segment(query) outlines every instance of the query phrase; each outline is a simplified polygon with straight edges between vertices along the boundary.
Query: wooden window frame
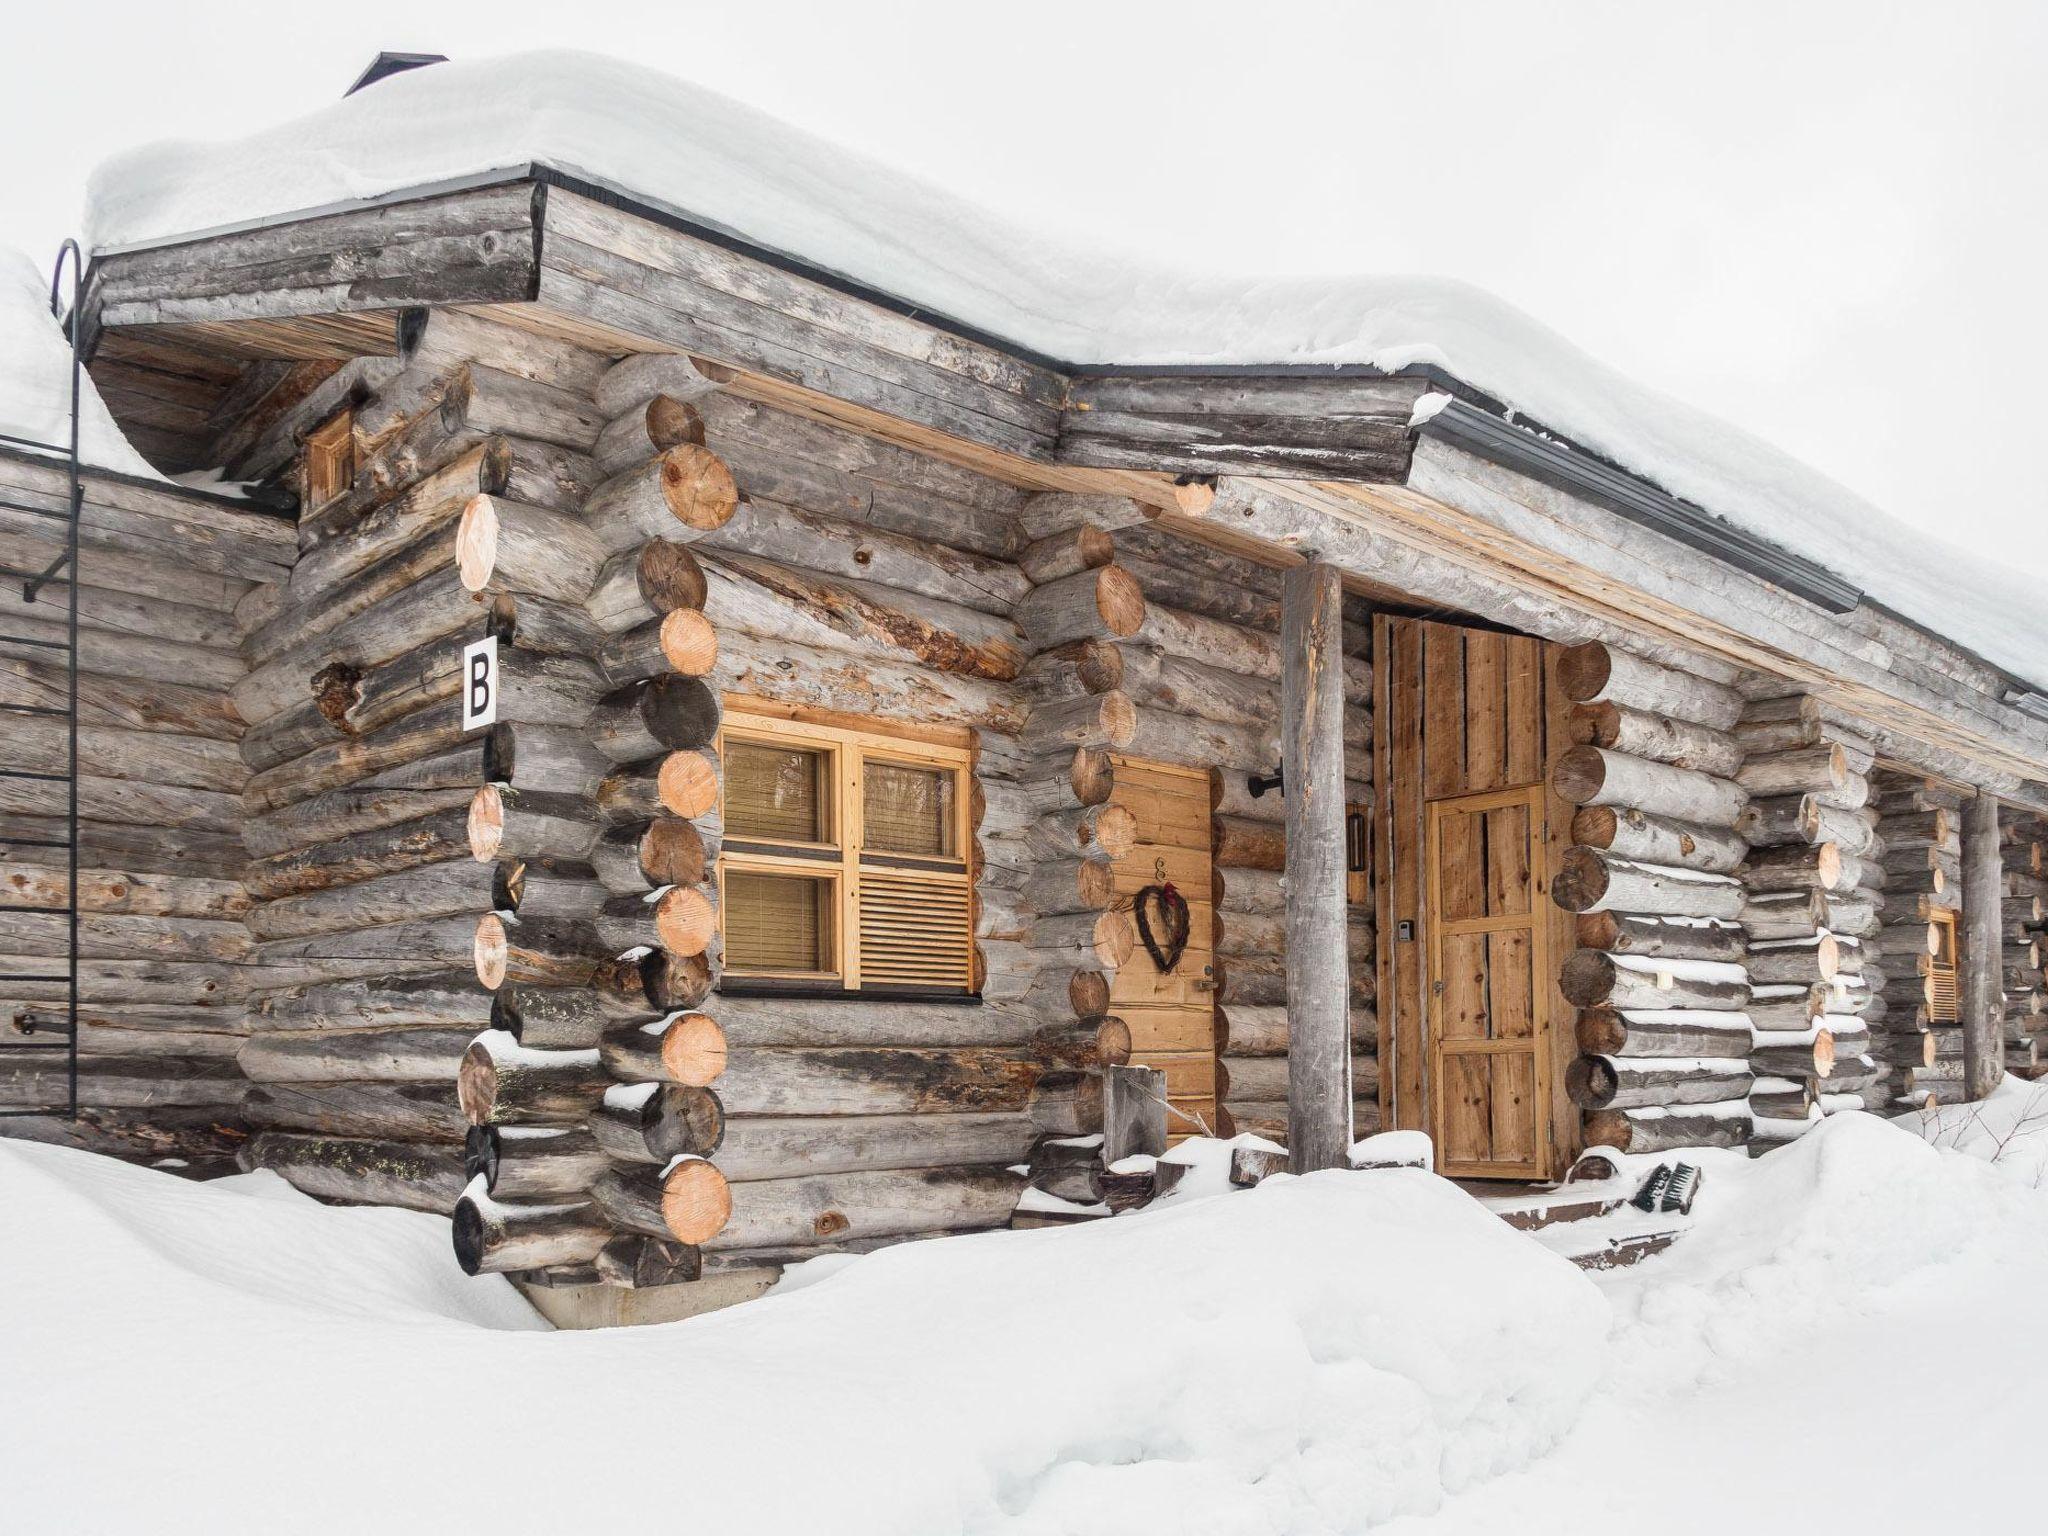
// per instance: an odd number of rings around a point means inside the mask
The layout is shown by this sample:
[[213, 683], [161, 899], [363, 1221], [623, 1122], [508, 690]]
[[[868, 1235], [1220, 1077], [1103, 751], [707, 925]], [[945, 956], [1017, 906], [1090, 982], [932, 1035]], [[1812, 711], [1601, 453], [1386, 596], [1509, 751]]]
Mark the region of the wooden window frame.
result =
[[[726, 835], [720, 849], [717, 870], [721, 914], [725, 908], [727, 875], [734, 872], [797, 875], [832, 881], [834, 970], [796, 972], [724, 971], [720, 992], [974, 1001], [978, 999], [972, 813], [974, 754], [971, 741], [945, 741], [935, 732], [915, 727], [892, 728], [888, 722], [805, 715], [750, 699], [729, 697], [717, 744], [722, 761], [729, 743], [745, 742], [821, 753], [829, 789], [827, 824], [836, 836], [832, 843], [771, 842]], [[927, 881], [948, 891], [965, 892], [967, 921], [960, 934], [963, 985], [956, 986], [868, 980], [863, 973], [861, 947], [861, 894], [864, 871], [895, 880]], [[953, 774], [953, 857], [873, 853], [866, 849], [863, 811], [864, 767], [870, 760]], [[728, 826], [721, 784], [721, 826]]]
[[352, 487], [356, 469], [353, 411], [344, 409], [309, 432], [305, 440], [302, 470], [302, 513], [313, 512], [337, 499]]

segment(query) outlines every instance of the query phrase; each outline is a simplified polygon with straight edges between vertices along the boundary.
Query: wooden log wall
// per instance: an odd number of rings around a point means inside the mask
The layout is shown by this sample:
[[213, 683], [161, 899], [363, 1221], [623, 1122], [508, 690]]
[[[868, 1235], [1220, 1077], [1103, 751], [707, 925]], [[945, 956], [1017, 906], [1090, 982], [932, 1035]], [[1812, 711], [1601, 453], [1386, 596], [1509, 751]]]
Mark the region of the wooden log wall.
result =
[[2004, 1036], [2006, 1070], [2029, 1080], [2048, 1075], [2048, 976], [2044, 976], [2044, 961], [2048, 961], [2048, 817], [2009, 806], [2001, 808], [2001, 834], [2003, 946], [2002, 965], [2005, 995]]
[[[1140, 715], [1139, 735], [1125, 748], [1134, 754], [1209, 769], [1212, 821], [1212, 881], [1217, 1115], [1210, 1129], [1225, 1135], [1248, 1131], [1284, 1142], [1287, 1128], [1287, 1053], [1284, 787], [1252, 795], [1251, 784], [1280, 766], [1280, 572], [1196, 546], [1127, 515], [1113, 531], [1115, 567], [1131, 575], [1147, 608], [1131, 636], [1097, 636], [1092, 658], [1075, 667], [1075, 679], [1106, 697], [1119, 685]], [[1361, 875], [1350, 912], [1349, 941], [1354, 1136], [1380, 1129], [1378, 1041], [1370, 900]], [[1345, 725], [1350, 805], [1371, 805], [1371, 624], [1354, 604], [1344, 627]], [[1134, 1031], [1134, 1060], [1143, 1061], [1150, 1042]], [[1175, 1134], [1199, 1128], [1176, 1121]]]
[[1577, 1012], [1578, 1055], [1567, 1077], [1567, 1090], [1584, 1115], [1584, 1142], [1639, 1153], [1746, 1144], [1752, 1127], [1752, 969], [1744, 941], [1746, 835], [1739, 828], [1752, 801], [1741, 776], [1746, 753], [1735, 733], [1744, 707], [1737, 691], [1599, 642], [1587, 642], [1559, 657], [1556, 677], [1571, 706], [1572, 747], [1552, 760], [1552, 786], [1576, 811], [1551, 898], [1576, 916], [1578, 948], [1564, 960], [1558, 985]]
[[1803, 1134], [1826, 1114], [1882, 1106], [1889, 1096], [1866, 1018], [1887, 974], [1880, 938], [1885, 900], [1885, 856], [1869, 779], [1875, 762], [1871, 745], [1806, 694], [1774, 693], [1750, 698], [1735, 731], [1747, 752], [1738, 778], [1753, 797], [1738, 826], [1752, 846], [1742, 873], [1751, 890], [1744, 914], [1754, 992], [1753, 1108], [1757, 1122], [1753, 1150], [1762, 1151]]
[[[294, 545], [290, 522], [218, 500], [86, 474], [81, 522], [79, 667], [80, 927], [80, 1119], [34, 1116], [0, 1118], [0, 1133], [217, 1172], [240, 1144], [245, 1083], [234, 1062], [245, 1035], [244, 1003], [254, 982], [240, 836], [243, 721], [230, 695], [243, 676], [237, 607], [261, 603], [287, 569]], [[62, 718], [8, 712], [0, 729], [0, 766], [53, 777], [0, 780], [0, 973], [62, 976], [68, 947], [64, 916], [22, 910], [63, 906], [68, 893], [65, 817], [66, 726]], [[14, 1109], [66, 1103], [63, 982], [0, 981], [0, 1107]], [[62, 644], [69, 591], [55, 582], [30, 604], [16, 578], [1, 588], [0, 702], [61, 710], [66, 691]], [[61, 521], [0, 508], [0, 565], [40, 571], [61, 553]], [[61, 510], [69, 490], [63, 473], [44, 461], [0, 455], [0, 500]]]
[[[1030, 712], [1016, 684], [1028, 652], [1013, 611], [1032, 585], [1013, 556], [1019, 492], [890, 446], [718, 393], [682, 358], [637, 357], [619, 364], [598, 385], [601, 467], [615, 470], [667, 439], [713, 460], [736, 488], [733, 513], [688, 536], [656, 532], [607, 481], [585, 513], [610, 554], [586, 609], [608, 633], [596, 657], [610, 687], [588, 734], [613, 762], [597, 790], [586, 859], [604, 899], [594, 918], [607, 945], [653, 946], [671, 976], [689, 976], [654, 1013], [612, 1004], [583, 1039], [560, 1025], [589, 991], [524, 989], [499, 1011], [524, 1037], [482, 1043], [515, 1070], [541, 1022], [567, 1051], [595, 1046], [599, 1076], [580, 1117], [603, 1162], [590, 1194], [613, 1233], [595, 1266], [612, 1283], [658, 1283], [1010, 1220], [1034, 1143], [1100, 1131], [1100, 1063], [1124, 1059], [1113, 1030], [1034, 1003], [1039, 940], [1073, 953], [1075, 923], [1036, 935], [1022, 891], [1029, 875], [1115, 838], [1071, 785], [1033, 769], [1058, 761], [1075, 782], [1097, 758], [1029, 736]], [[975, 810], [979, 1005], [717, 994], [715, 918], [665, 927], [665, 906], [689, 887], [713, 891], [720, 830], [713, 740], [724, 699], [816, 718], [970, 730], [978, 744]], [[486, 1241], [512, 1202], [491, 1190], [492, 1208], [464, 1224]], [[680, 736], [677, 711], [648, 702], [657, 687], [697, 699]], [[636, 534], [604, 534], [604, 522], [629, 515]]]
[[1880, 979], [1872, 986], [1865, 1020], [1870, 1028], [1872, 1055], [1882, 1070], [1883, 1104], [1895, 1111], [1961, 1098], [1962, 1039], [1953, 1008], [1954, 987], [1937, 976], [1942, 936], [1936, 923], [1960, 914], [1960, 831], [1964, 793], [1956, 787], [1903, 770], [1878, 765], [1870, 774], [1881, 852], [1864, 873], [1883, 886], [1884, 902], [1872, 961]]
[[[518, 808], [503, 824], [510, 853], [559, 831], [592, 796], [605, 765], [583, 731], [606, 686], [595, 656], [602, 635], [581, 604], [600, 558], [581, 509], [603, 480], [593, 453], [603, 422], [592, 399], [605, 359], [469, 316], [437, 313], [400, 368], [365, 376], [353, 397], [354, 479], [337, 498], [301, 509], [298, 557], [287, 581], [247, 618], [248, 673], [234, 694], [251, 725], [242, 748], [252, 773], [243, 795], [252, 903], [246, 920], [259, 957], [298, 968], [304, 979], [257, 994], [239, 1064], [251, 1083], [246, 1110], [254, 1135], [241, 1157], [323, 1197], [453, 1211], [478, 1161], [456, 1082], [471, 1040], [491, 1021], [493, 996], [479, 981], [500, 971], [522, 983], [591, 976], [606, 957], [593, 929], [561, 900], [546, 922], [520, 912], [526, 883], [517, 861], [479, 858], [493, 828], [478, 802], [488, 793]], [[464, 733], [458, 695], [464, 644], [495, 634], [501, 665], [497, 725]], [[547, 1138], [534, 1075], [503, 1094], [497, 1112], [528, 1151]], [[289, 426], [302, 439], [335, 403], [322, 397]], [[552, 1157], [548, 1187], [567, 1193], [573, 1158]]]

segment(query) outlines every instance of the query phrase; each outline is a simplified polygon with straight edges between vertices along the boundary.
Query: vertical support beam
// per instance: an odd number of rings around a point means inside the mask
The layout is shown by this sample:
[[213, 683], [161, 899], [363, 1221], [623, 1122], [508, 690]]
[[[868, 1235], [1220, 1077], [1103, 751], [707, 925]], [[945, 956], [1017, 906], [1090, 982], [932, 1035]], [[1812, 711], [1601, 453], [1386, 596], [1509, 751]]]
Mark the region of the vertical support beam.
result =
[[1985, 1098], [2000, 1083], [2003, 1073], [2004, 996], [2002, 986], [2002, 879], [1998, 803], [1995, 797], [1982, 791], [1964, 805], [1962, 817], [1962, 936], [1959, 986], [1964, 1042], [1964, 1086], [1968, 1100]]
[[1341, 582], [1338, 569], [1313, 560], [1286, 573], [1283, 587], [1281, 732], [1286, 820], [1286, 957], [1290, 1162], [1296, 1174], [1346, 1165], [1352, 1130], [1348, 988], [1343, 725]]

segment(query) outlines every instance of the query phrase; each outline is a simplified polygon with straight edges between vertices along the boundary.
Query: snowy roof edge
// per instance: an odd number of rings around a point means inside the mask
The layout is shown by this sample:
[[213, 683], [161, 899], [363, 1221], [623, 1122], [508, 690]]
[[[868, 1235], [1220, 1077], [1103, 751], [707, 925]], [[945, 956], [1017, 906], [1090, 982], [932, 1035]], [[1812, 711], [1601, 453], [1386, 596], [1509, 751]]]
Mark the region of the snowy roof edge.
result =
[[1394, 370], [1367, 363], [1151, 363], [1141, 360], [1089, 364], [1058, 358], [780, 247], [768, 244], [718, 221], [588, 172], [534, 160], [364, 196], [96, 250], [94, 258], [168, 248], [303, 221], [525, 182], [561, 188], [713, 243], [1040, 367], [1072, 377], [1113, 377], [1132, 374], [1201, 377], [1315, 377], [1420, 378], [1456, 391], [1462, 410], [1444, 413], [1420, 428], [1569, 491], [1777, 585], [1831, 613], [1850, 612], [1866, 597], [1862, 589], [1826, 567], [1716, 515], [1539, 420], [1512, 420], [1504, 403], [1435, 363], [1418, 362]]

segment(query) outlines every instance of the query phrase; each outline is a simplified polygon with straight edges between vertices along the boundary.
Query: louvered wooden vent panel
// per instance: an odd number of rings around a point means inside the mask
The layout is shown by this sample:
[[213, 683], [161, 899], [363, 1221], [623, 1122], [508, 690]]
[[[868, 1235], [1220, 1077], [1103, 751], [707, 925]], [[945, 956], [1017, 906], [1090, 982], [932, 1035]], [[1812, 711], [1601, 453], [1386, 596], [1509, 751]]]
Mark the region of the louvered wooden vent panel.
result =
[[863, 871], [859, 891], [860, 976], [863, 986], [928, 986], [971, 989], [971, 944], [970, 899], [966, 885], [903, 878]]
[[1929, 967], [1927, 992], [1930, 1023], [1955, 1023], [1960, 1021], [1957, 957], [1956, 925], [1953, 914], [1938, 914], [1934, 919], [1937, 947]]

